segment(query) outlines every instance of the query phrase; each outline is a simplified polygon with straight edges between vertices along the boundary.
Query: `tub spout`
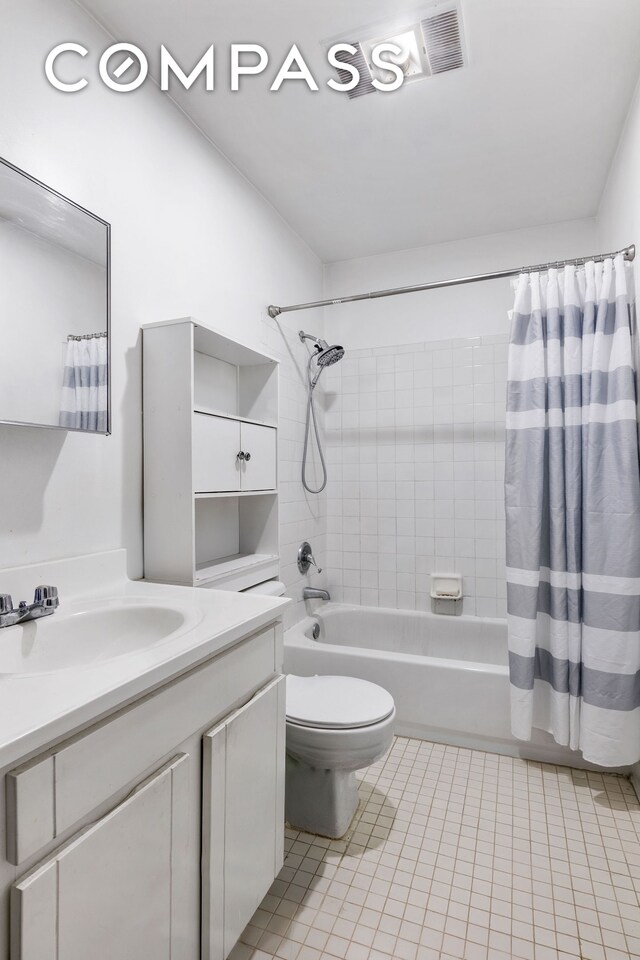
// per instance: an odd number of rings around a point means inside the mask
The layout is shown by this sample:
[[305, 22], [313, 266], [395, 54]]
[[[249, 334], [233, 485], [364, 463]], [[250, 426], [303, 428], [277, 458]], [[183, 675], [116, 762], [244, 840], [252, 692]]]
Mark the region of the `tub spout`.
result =
[[303, 600], [316, 599], [320, 599], [326, 601], [330, 601], [330, 595], [328, 591], [323, 589], [318, 589], [309, 587], [305, 587], [303, 590]]

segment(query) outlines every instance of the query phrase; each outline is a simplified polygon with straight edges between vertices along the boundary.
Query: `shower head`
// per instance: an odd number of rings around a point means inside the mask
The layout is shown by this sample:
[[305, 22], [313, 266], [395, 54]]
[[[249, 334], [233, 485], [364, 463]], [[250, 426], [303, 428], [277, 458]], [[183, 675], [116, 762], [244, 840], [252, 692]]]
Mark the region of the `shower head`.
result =
[[323, 341], [319, 341], [316, 345], [316, 353], [315, 358], [319, 367], [323, 368], [334, 364], [338, 362], [343, 358], [345, 351], [341, 345], [332, 345], [330, 346]]
[[303, 342], [308, 339], [314, 341], [316, 353], [312, 355], [315, 359], [319, 367], [323, 368], [331, 365], [342, 359], [344, 355], [344, 348], [340, 345], [335, 344], [330, 346], [325, 340], [306, 333], [300, 329], [299, 338]]
[[332, 365], [340, 361], [343, 357], [345, 352], [343, 347], [337, 344], [329, 345], [325, 340], [306, 333], [302, 330], [299, 330], [299, 337], [302, 342], [308, 339], [314, 341], [314, 350], [309, 359], [309, 372], [312, 359], [315, 360], [318, 369], [314, 379], [310, 378], [311, 386], [315, 386], [324, 368]]

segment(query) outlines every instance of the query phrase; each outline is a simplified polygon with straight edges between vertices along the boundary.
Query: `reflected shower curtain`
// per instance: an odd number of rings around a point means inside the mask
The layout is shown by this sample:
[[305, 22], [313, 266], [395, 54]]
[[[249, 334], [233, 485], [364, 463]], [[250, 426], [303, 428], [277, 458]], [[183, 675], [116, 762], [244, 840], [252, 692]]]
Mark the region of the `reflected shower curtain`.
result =
[[105, 433], [107, 428], [107, 334], [98, 334], [79, 337], [68, 337], [59, 420], [60, 427]]
[[634, 352], [635, 314], [632, 268], [620, 257], [600, 263], [520, 276], [517, 287], [508, 362], [506, 465], [507, 579], [512, 726], [514, 736], [527, 741], [536, 727], [550, 732], [558, 743], [581, 751], [587, 760], [606, 766], [628, 765], [640, 759], [640, 480]]

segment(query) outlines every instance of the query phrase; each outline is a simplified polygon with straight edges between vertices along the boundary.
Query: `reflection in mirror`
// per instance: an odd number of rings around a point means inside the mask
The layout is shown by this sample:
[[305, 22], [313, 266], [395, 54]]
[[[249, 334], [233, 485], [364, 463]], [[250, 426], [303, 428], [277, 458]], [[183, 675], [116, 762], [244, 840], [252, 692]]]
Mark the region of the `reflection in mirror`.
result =
[[109, 224], [39, 182], [5, 161], [0, 159], [0, 327], [3, 361], [0, 377], [0, 421], [109, 434], [109, 420]]

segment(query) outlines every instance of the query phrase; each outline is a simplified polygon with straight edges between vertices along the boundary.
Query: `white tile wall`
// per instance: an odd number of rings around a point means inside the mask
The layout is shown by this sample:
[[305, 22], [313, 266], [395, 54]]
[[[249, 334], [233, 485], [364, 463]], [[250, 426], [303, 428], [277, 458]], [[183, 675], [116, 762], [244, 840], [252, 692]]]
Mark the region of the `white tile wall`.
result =
[[[263, 342], [265, 350], [280, 361], [279, 484], [279, 503], [281, 578], [287, 586], [287, 595], [295, 600], [285, 615], [285, 628], [309, 614], [301, 598], [303, 586], [326, 587], [326, 577], [313, 572], [307, 576], [301, 576], [297, 568], [296, 559], [299, 546], [304, 539], [309, 541], [322, 567], [326, 552], [326, 496], [308, 494], [302, 486], [300, 477], [306, 410], [306, 364], [308, 353], [300, 341], [297, 333], [275, 320], [265, 321]], [[318, 476], [317, 458], [311, 457], [309, 473], [315, 487]], [[318, 391], [319, 418], [322, 423], [322, 399]]]
[[503, 487], [507, 336], [489, 336], [352, 351], [324, 373], [325, 422], [330, 481], [327, 487], [327, 553], [328, 581], [333, 599], [346, 602], [412, 609], [430, 609], [430, 573], [456, 571], [464, 576], [464, 613], [481, 616], [506, 616], [505, 588]]

